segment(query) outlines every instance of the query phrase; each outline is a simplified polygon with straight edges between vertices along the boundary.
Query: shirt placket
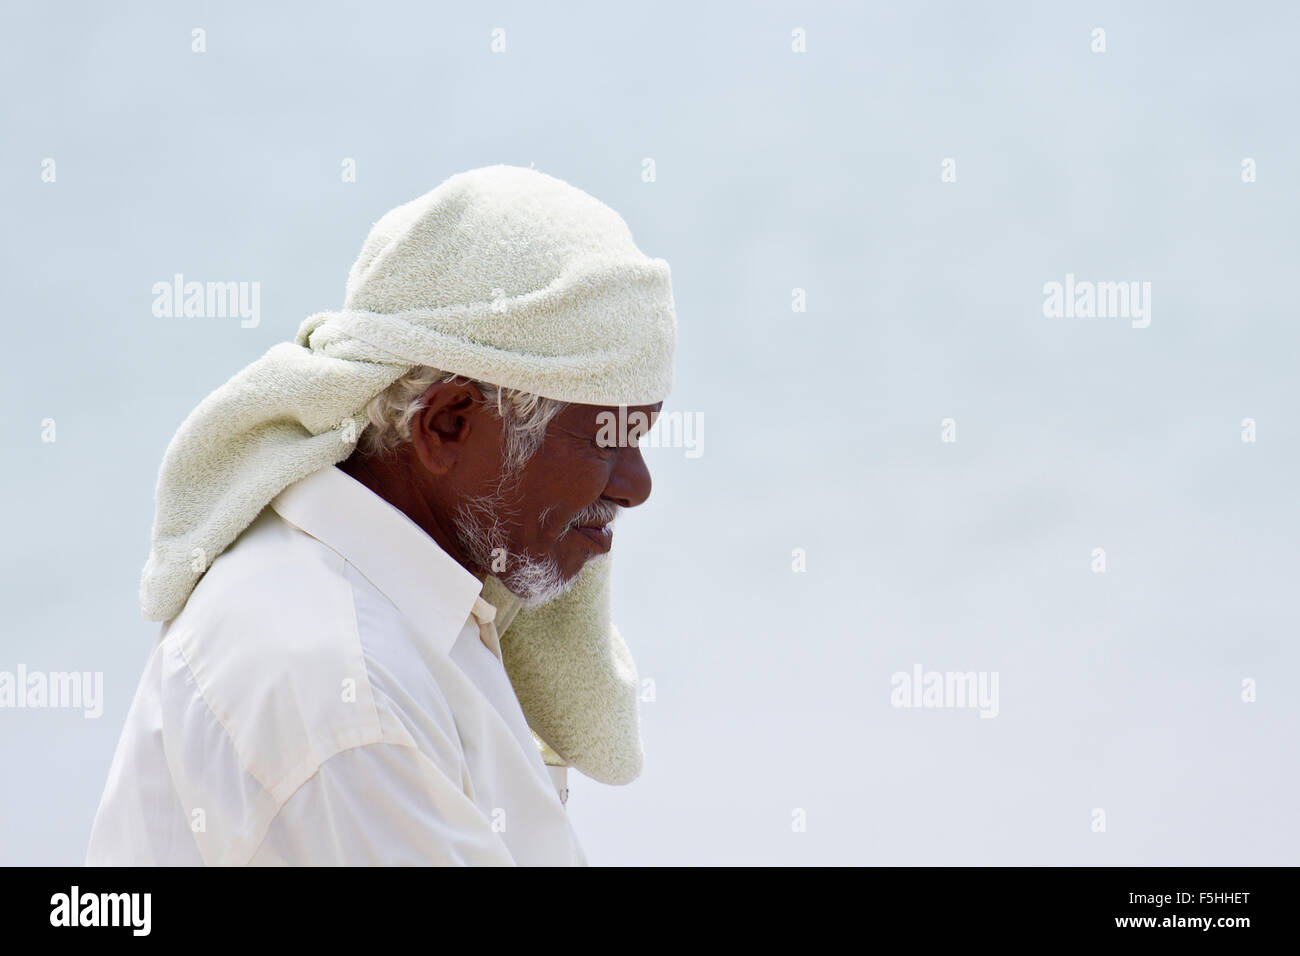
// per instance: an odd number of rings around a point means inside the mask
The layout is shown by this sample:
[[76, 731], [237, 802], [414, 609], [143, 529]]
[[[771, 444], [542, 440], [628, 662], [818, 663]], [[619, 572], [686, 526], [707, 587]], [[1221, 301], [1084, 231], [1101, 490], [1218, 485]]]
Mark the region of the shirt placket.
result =
[[[500, 648], [499, 637], [495, 625], [496, 607], [479, 596], [475, 601], [472, 611], [478, 625], [481, 641], [504, 666]], [[569, 790], [567, 783], [567, 766], [558, 766], [547, 764], [546, 768], [562, 804], [567, 805]]]

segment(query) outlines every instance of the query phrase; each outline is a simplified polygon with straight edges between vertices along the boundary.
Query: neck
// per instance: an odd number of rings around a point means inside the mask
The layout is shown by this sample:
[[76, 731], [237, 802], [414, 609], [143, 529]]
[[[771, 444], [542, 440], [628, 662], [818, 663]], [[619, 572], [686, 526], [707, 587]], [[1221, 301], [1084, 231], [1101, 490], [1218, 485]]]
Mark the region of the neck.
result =
[[439, 507], [426, 495], [422, 494], [406, 455], [401, 452], [385, 457], [369, 457], [358, 452], [336, 466], [392, 505], [408, 517], [437, 543], [439, 547], [470, 572], [481, 578], [486, 576], [486, 569], [477, 567], [459, 545], [451, 522], [443, 509]]

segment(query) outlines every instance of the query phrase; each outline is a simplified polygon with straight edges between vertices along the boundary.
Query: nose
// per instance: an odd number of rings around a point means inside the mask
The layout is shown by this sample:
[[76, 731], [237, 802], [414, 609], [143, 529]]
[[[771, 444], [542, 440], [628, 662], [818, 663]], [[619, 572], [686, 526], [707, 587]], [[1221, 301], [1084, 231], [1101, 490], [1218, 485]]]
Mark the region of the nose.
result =
[[625, 508], [635, 507], [647, 500], [651, 492], [652, 482], [649, 470], [642, 456], [640, 448], [634, 445], [620, 447], [605, 490], [602, 496]]

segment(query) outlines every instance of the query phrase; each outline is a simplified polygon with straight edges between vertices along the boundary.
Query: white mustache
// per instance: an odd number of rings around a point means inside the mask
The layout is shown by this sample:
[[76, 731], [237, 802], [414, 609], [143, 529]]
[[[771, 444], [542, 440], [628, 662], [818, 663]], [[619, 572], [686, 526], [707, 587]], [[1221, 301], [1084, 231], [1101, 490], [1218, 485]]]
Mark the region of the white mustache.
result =
[[566, 530], [582, 526], [603, 526], [613, 521], [620, 514], [621, 507], [601, 499], [579, 512], [571, 521]]

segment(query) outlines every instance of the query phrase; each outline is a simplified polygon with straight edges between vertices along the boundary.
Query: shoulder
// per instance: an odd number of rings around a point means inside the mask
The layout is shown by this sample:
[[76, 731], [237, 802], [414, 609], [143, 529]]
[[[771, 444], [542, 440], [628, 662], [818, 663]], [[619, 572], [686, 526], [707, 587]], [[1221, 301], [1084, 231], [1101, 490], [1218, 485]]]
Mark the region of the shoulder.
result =
[[166, 633], [192, 678], [192, 691], [221, 724], [245, 770], [278, 806], [332, 754], [369, 743], [408, 743], [393, 736], [392, 721], [382, 721], [371, 686], [346, 562], [340, 555], [267, 509], [210, 567]]

